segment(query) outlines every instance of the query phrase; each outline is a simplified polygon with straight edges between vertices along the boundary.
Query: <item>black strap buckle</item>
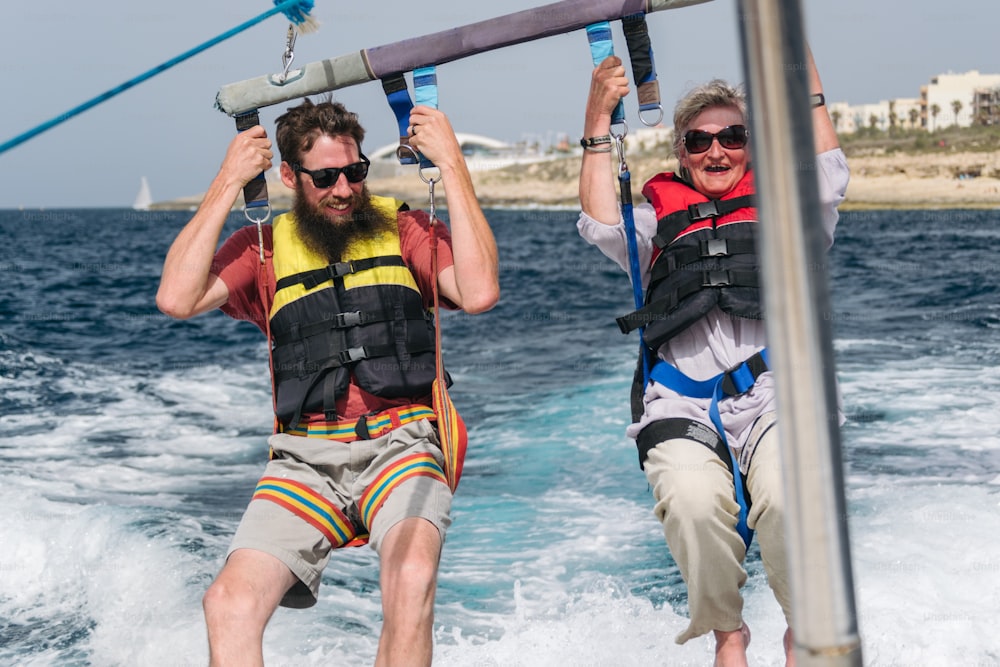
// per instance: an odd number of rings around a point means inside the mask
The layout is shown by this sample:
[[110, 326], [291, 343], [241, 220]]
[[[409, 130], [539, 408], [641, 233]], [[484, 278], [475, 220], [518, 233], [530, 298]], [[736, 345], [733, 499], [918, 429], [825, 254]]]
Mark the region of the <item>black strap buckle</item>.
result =
[[354, 261], [349, 261], [347, 262], [342, 262], [331, 264], [327, 267], [330, 272], [330, 276], [333, 278], [338, 278], [355, 272]]
[[707, 239], [700, 242], [700, 251], [701, 257], [721, 257], [730, 255], [728, 239]]
[[710, 201], [699, 203], [689, 205], [688, 210], [692, 220], [696, 221], [711, 218], [718, 217], [720, 214], [717, 200], [710, 200]]
[[371, 437], [367, 424], [367, 417], [376, 414], [371, 412], [370, 414], [364, 415], [358, 418], [355, 427], [355, 433], [360, 440], [369, 440]]
[[347, 328], [361, 325], [363, 322], [362, 313], [359, 311], [354, 311], [352, 312], [338, 313], [333, 316], [335, 328]]
[[338, 355], [339, 361], [343, 364], [360, 361], [367, 358], [367, 353], [364, 347], [362, 346], [341, 351]]
[[702, 275], [702, 287], [724, 287], [729, 286], [733, 283], [730, 271], [719, 270], [721, 271], [705, 271]]

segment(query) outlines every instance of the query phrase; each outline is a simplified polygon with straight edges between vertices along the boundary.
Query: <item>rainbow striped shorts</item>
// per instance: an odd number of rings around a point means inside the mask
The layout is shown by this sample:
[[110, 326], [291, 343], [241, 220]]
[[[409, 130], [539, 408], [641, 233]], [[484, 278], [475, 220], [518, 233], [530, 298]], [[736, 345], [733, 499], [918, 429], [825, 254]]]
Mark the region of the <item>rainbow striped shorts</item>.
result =
[[443, 458], [434, 426], [425, 419], [402, 425], [375, 439], [338, 443], [323, 439], [279, 433], [270, 437], [271, 457], [233, 539], [229, 552], [246, 548], [269, 553], [285, 563], [301, 582], [286, 594], [282, 606], [302, 608], [315, 604], [322, 572], [333, 549], [369, 543], [377, 551], [387, 531], [400, 520], [412, 517], [425, 518], [438, 528], [443, 542], [450, 520], [451, 494], [443, 470]]

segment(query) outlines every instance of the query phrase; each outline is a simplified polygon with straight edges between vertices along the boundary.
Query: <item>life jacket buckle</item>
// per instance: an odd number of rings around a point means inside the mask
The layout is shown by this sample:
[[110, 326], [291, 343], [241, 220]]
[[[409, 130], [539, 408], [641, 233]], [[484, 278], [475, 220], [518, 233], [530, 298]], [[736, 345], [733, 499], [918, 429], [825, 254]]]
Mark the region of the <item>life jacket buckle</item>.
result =
[[334, 326], [339, 329], [352, 327], [362, 325], [362, 315], [360, 311], [354, 311], [352, 312], [338, 313], [333, 316]]
[[702, 286], [705, 287], [726, 287], [732, 285], [732, 279], [730, 271], [703, 271]]
[[338, 278], [355, 272], [354, 261], [348, 261], [346, 262], [341, 262], [330, 264], [328, 267], [331, 278]]
[[704, 219], [718, 217], [720, 213], [717, 200], [710, 200], [710, 201], [692, 204], [688, 206], [688, 211], [690, 216], [693, 221], [703, 220]]
[[722, 257], [730, 255], [728, 239], [708, 239], [701, 241], [700, 253], [702, 257]]
[[341, 364], [345, 364], [360, 361], [367, 358], [367, 353], [364, 347], [362, 346], [343, 350], [337, 355]]

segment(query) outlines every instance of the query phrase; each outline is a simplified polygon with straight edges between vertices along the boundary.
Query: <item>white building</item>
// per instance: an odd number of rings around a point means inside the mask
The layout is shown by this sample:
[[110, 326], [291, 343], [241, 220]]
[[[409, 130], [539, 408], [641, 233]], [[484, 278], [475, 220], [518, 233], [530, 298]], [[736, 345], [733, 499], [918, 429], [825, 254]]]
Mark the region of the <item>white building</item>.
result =
[[976, 91], [982, 89], [991, 89], [1000, 87], [1000, 75], [982, 75], [976, 69], [962, 74], [943, 74], [932, 78], [929, 84], [921, 88], [921, 98], [925, 113], [925, 127], [930, 131], [952, 126], [967, 127], [972, 125], [975, 118], [974, 100]]
[[922, 128], [931, 132], [956, 125], [963, 127], [970, 127], [986, 105], [984, 91], [995, 91], [1000, 88], [1000, 75], [985, 75], [974, 70], [961, 74], [943, 74], [933, 77], [927, 85], [921, 87], [919, 98], [898, 98], [870, 104], [850, 105], [844, 102], [828, 103], [828, 109], [834, 121], [836, 130], [841, 133], [854, 133], [860, 128], [872, 127], [886, 132], [893, 125], [901, 129]]

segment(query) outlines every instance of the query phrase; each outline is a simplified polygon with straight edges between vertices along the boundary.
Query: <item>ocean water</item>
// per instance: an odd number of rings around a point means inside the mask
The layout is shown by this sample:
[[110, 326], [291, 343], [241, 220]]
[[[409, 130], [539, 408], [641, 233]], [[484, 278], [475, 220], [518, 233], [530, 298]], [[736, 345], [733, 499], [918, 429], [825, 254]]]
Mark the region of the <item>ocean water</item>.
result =
[[[189, 213], [88, 210], [0, 211], [0, 455], [0, 665], [180, 666], [208, 663], [199, 598], [220, 567], [226, 546], [265, 463], [270, 403], [264, 339], [253, 326], [213, 313], [182, 323], [163, 317], [153, 304], [163, 255]], [[630, 309], [631, 294], [624, 273], [577, 237], [572, 211], [489, 211], [501, 250], [503, 300], [490, 314], [443, 316], [446, 362], [456, 381], [452, 394], [470, 428], [470, 452], [442, 562], [436, 618], [435, 664], [444, 667], [599, 667], [711, 665], [712, 645], [707, 636], [678, 647], [672, 640], [685, 626], [686, 600], [679, 574], [665, 546], [633, 445], [623, 435], [636, 341], [619, 334], [612, 318]], [[1000, 666], [1000, 434], [1000, 299], [995, 249], [1000, 241], [1000, 211], [874, 212], [844, 213], [829, 262], [838, 376], [848, 419], [842, 430], [853, 566], [865, 665]], [[365, 548], [337, 552], [325, 575], [319, 605], [309, 610], [278, 610], [264, 638], [268, 665], [367, 665], [373, 662], [380, 624], [376, 557]], [[751, 665], [780, 665], [783, 621], [754, 548], [748, 560], [745, 616], [753, 632]], [[226, 230], [243, 224], [237, 213]]]

